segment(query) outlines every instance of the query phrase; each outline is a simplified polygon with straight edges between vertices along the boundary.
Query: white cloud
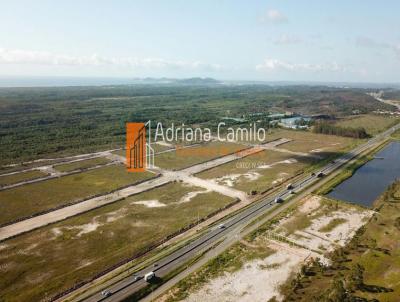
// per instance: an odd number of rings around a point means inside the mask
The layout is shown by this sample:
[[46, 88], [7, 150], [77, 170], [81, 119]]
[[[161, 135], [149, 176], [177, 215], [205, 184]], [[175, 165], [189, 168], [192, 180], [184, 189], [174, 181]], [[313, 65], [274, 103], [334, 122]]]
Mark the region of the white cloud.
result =
[[70, 66], [114, 66], [136, 68], [178, 69], [207, 70], [217, 71], [221, 69], [221, 66], [217, 64], [210, 64], [197, 61], [192, 61], [168, 60], [160, 58], [147, 58], [125, 57], [121, 58], [107, 57], [103, 57], [96, 54], [88, 56], [73, 56], [62, 54], [56, 54], [44, 51], [34, 51], [14, 49], [6, 49], [0, 48], [0, 64], [28, 64], [37, 65]]
[[288, 18], [283, 14], [277, 10], [275, 9], [269, 9], [266, 13], [261, 19], [261, 21], [269, 23], [277, 24], [286, 23], [288, 22]]
[[285, 45], [294, 44], [298, 44], [303, 42], [303, 40], [297, 36], [293, 35], [282, 34], [282, 35], [275, 40], [274, 41], [275, 44], [278, 45]]
[[342, 66], [335, 62], [329, 63], [320, 64], [300, 63], [292, 63], [276, 59], [265, 59], [263, 63], [256, 65], [256, 70], [261, 71], [299, 71], [318, 72], [327, 71], [331, 72], [335, 72], [346, 71], [346, 68]]

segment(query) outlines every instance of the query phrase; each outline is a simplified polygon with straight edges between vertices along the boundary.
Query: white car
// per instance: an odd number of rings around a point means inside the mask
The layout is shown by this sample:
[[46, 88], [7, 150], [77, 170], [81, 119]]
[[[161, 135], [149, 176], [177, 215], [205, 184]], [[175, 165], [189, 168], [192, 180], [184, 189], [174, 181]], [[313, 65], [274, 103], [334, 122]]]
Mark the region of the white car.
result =
[[103, 290], [101, 293], [102, 296], [107, 297], [111, 296], [113, 294], [108, 290]]
[[155, 277], [155, 273], [152, 271], [144, 275], [144, 280], [147, 282], [154, 278]]
[[219, 224], [218, 227], [220, 229], [224, 229], [225, 227], [225, 225], [223, 224]]

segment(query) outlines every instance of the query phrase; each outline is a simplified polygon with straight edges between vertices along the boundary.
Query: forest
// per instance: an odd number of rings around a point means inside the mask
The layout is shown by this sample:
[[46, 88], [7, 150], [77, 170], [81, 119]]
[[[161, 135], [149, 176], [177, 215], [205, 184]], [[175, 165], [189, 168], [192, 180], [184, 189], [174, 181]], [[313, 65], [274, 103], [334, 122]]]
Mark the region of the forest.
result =
[[391, 106], [378, 102], [360, 89], [350, 89], [316, 86], [222, 85], [122, 85], [114, 86], [27, 88], [0, 88], [0, 138], [1, 142], [0, 165], [20, 162], [40, 158], [83, 153], [124, 146], [125, 125], [127, 121], [137, 122], [150, 120], [167, 124], [172, 123], [215, 128], [222, 117], [240, 117], [262, 113], [277, 113], [294, 112], [307, 115], [322, 114], [333, 116], [347, 116], [355, 109], [364, 114], [378, 109], [391, 109]]

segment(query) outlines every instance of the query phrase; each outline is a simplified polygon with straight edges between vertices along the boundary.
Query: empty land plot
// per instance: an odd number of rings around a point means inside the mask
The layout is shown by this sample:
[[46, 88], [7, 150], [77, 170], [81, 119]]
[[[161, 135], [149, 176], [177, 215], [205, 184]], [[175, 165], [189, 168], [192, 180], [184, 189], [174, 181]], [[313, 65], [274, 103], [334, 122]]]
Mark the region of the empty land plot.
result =
[[186, 148], [178, 149], [173, 151], [160, 154], [156, 157], [155, 161], [155, 165], [162, 168], [174, 170], [178, 170], [216, 158], [230, 154], [246, 148], [246, 146], [237, 143], [221, 142], [212, 142], [195, 146], [190, 148]]
[[[350, 239], [359, 227], [365, 223], [372, 212], [356, 206], [333, 202], [316, 196], [308, 196], [299, 204], [295, 204], [245, 237], [239, 242], [230, 247], [216, 258], [212, 259], [202, 267], [179, 282], [172, 288], [156, 300], [161, 302], [186, 301], [219, 301], [288, 301], [280, 291], [281, 287], [287, 280], [296, 276], [304, 262], [318, 257], [322, 263], [327, 263], [325, 253], [313, 251], [315, 244], [323, 243], [328, 249], [338, 244], [342, 245]], [[349, 220], [345, 222], [337, 223], [327, 232], [314, 235], [303, 232], [304, 236], [312, 237], [314, 241], [308, 241], [301, 236], [293, 237], [286, 237], [275, 233], [274, 229], [288, 225], [290, 220], [297, 219], [299, 214], [304, 215], [304, 220], [308, 219], [307, 226], [303, 223], [296, 222], [296, 228], [301, 231], [310, 226], [316, 230], [339, 216]], [[301, 301], [311, 301], [313, 296], [311, 295]], [[297, 293], [303, 294], [297, 287]], [[326, 278], [332, 278], [327, 273]]]
[[372, 214], [372, 211], [366, 209], [359, 206], [333, 200], [319, 196], [307, 196], [280, 224], [277, 231], [299, 245], [304, 246], [312, 250], [322, 252], [327, 251], [331, 251], [339, 246], [344, 246], [349, 239], [353, 237], [357, 229], [363, 225]]
[[124, 199], [103, 207], [20, 236], [6, 241], [0, 245], [0, 266], [2, 278], [0, 285], [0, 301], [35, 301], [44, 300], [46, 293], [48, 297], [67, 289], [77, 283], [87, 279], [99, 272], [122, 260], [132, 256], [141, 250], [192, 223], [216, 210], [225, 206], [233, 201], [231, 198], [196, 187], [185, 185], [181, 183], [171, 183], [164, 186]]
[[[160, 143], [152, 143], [151, 146], [153, 149], [155, 153], [162, 152], [168, 150], [174, 149], [175, 147], [176, 146], [172, 143], [164, 143], [166, 144]], [[121, 156], [126, 157], [126, 150], [125, 149], [121, 150], [114, 151], [111, 153]]]
[[293, 155], [276, 151], [266, 150], [226, 164], [207, 170], [196, 175], [197, 176], [204, 179], [211, 179], [219, 184], [226, 185], [246, 192], [257, 191], [263, 191], [274, 185], [281, 183], [298, 172], [306, 166], [313, 163], [314, 159], [310, 158]]
[[33, 171], [22, 172], [9, 175], [0, 176], [0, 187], [18, 183], [21, 182], [43, 177], [48, 175], [48, 174], [38, 170], [31, 170]]
[[320, 301], [324, 301], [323, 297], [332, 297], [337, 291], [337, 283], [339, 279], [346, 285], [346, 297], [341, 301], [374, 301], [397, 302], [400, 296], [400, 251], [399, 247], [400, 229], [399, 225], [400, 217], [400, 201], [399, 194], [400, 185], [397, 181], [373, 204], [378, 210], [363, 228], [359, 229], [351, 241], [337, 252], [331, 255], [331, 264], [323, 270], [319, 270], [316, 266], [312, 266], [306, 270], [314, 273], [300, 279], [297, 284], [301, 284], [301, 291], [294, 289], [289, 280], [285, 288], [285, 301]]
[[147, 172], [139, 173], [128, 173], [123, 165], [115, 165], [75, 174], [25, 185], [1, 191], [0, 192], [0, 205], [2, 210], [0, 213], [0, 224], [6, 223], [16, 219], [25, 217], [54, 208], [98, 194], [103, 194], [121, 187], [146, 179], [150, 178], [155, 175]]
[[85, 169], [93, 167], [100, 165], [104, 165], [111, 162], [108, 158], [100, 157], [91, 159], [78, 161], [70, 163], [63, 164], [57, 165], [54, 166], [55, 169], [61, 172], [69, 172], [81, 169]]
[[322, 156], [332, 153], [338, 152], [346, 150], [349, 146], [354, 146], [355, 140], [351, 138], [342, 137], [331, 135], [318, 134], [307, 131], [297, 131], [281, 129], [278, 129], [273, 131], [270, 135], [271, 138], [275, 138], [282, 137], [291, 139], [293, 140], [282, 145], [278, 146], [278, 148], [285, 149], [296, 152], [315, 153]]
[[369, 115], [364, 115], [342, 119], [337, 122], [336, 125], [343, 127], [356, 128], [363, 127], [369, 135], [374, 135], [383, 131], [399, 121], [399, 118], [388, 116], [377, 115], [367, 114]]

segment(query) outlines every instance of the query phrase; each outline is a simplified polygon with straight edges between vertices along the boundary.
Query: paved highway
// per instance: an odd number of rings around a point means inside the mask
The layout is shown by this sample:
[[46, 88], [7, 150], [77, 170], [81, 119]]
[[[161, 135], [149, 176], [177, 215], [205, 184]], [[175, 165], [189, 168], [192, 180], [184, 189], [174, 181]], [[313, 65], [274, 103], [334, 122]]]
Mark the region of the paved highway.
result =
[[[276, 205], [275, 199], [280, 198], [284, 201], [289, 198], [292, 194], [290, 190], [284, 189], [273, 197], [266, 198], [240, 211], [233, 216], [225, 220], [222, 225], [214, 227], [194, 241], [170, 254], [159, 261], [156, 265], [150, 266], [136, 273], [136, 275], [142, 277], [147, 273], [154, 272], [157, 277], [163, 277], [168, 273], [176, 269], [200, 252], [205, 250], [211, 247], [221, 239], [228, 235], [240, 225], [246, 225], [254, 219], [264, 214], [267, 210]], [[131, 276], [120, 281], [109, 288], [110, 296], [106, 297], [98, 293], [86, 299], [87, 302], [108, 301], [119, 301], [131, 295], [140, 289], [146, 286], [147, 282], [143, 279], [136, 280]], [[325, 175], [328, 175], [341, 166], [370, 148], [380, 141], [387, 137], [396, 130], [400, 128], [400, 123], [386, 131], [374, 137], [364, 144], [359, 146], [343, 156], [331, 162], [319, 171]], [[317, 182], [319, 178], [318, 175], [309, 175], [302, 179], [294, 183], [292, 191], [300, 191]]]

